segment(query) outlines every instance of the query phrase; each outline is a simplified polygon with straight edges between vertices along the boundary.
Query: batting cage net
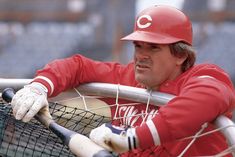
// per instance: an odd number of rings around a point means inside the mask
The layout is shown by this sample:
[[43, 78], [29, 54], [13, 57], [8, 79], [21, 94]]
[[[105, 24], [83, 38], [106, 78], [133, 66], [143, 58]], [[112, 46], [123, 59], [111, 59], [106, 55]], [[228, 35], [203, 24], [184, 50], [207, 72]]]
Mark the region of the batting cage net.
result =
[[[47, 157], [56, 156], [54, 157], [63, 156], [70, 157], [74, 156], [56, 135], [51, 132], [36, 120], [32, 119], [29, 123], [25, 123], [17, 120], [13, 117], [11, 107], [7, 104], [1, 101], [0, 110], [0, 156], [5, 157], [33, 157]], [[95, 128], [104, 123], [109, 121], [110, 118], [87, 111], [81, 109], [64, 106], [57, 103], [50, 103], [50, 112], [54, 120], [59, 124], [69, 129], [87, 136], [90, 132], [91, 129]]]

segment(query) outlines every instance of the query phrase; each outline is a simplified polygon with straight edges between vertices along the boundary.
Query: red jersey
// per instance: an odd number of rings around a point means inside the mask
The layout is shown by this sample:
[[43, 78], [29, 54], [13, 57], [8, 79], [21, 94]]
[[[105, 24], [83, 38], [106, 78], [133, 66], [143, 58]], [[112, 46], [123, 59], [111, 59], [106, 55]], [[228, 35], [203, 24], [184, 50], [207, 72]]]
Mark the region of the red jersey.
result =
[[[207, 64], [201, 64], [191, 68], [172, 81], [168, 81], [163, 83], [158, 91], [177, 95], [168, 103], [161, 107], [151, 106], [148, 112], [155, 113], [146, 118], [148, 121], [142, 125], [140, 125], [143, 119], [143, 116], [133, 116], [144, 112], [146, 108], [146, 104], [137, 105], [134, 103], [127, 106], [120, 107], [118, 111], [119, 116], [132, 115], [121, 120], [121, 124], [130, 125], [136, 128], [136, 133], [138, 137], [140, 148], [123, 154], [122, 156], [146, 156], [174, 157], [179, 155], [189, 143], [193, 139], [183, 140], [179, 139], [195, 135], [201, 128], [203, 124], [208, 123], [208, 127], [203, 131], [205, 132], [214, 129], [212, 122], [217, 117], [222, 114], [226, 115], [230, 115], [235, 103], [235, 98], [233, 85], [228, 75], [221, 69], [215, 65]], [[80, 55], [74, 55], [72, 57], [60, 60], [56, 60], [48, 64], [41, 70], [37, 71], [34, 81], [44, 84], [48, 89], [48, 94], [50, 97], [55, 96], [61, 92], [84, 83], [95, 82], [103, 82], [137, 87], [141, 87], [135, 79], [134, 74], [134, 66], [132, 62], [126, 65], [110, 62], [104, 62], [94, 61]], [[220, 131], [212, 134], [198, 138], [189, 148], [183, 156], [215, 155], [227, 148], [226, 142]], [[113, 116], [116, 109], [111, 109]], [[127, 103], [124, 101], [118, 103]], [[156, 146], [159, 142], [161, 144]]]

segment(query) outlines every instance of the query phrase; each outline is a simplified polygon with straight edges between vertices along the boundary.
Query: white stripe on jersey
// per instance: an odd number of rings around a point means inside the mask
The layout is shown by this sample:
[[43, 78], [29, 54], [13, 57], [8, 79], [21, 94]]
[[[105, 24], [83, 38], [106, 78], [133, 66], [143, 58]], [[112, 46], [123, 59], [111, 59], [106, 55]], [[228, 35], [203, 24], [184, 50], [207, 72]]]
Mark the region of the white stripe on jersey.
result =
[[160, 145], [160, 140], [158, 132], [152, 120], [148, 120], [146, 123], [151, 133], [155, 146]]
[[51, 89], [51, 91], [49, 95], [51, 95], [53, 93], [54, 89], [54, 85], [51, 80], [46, 77], [42, 76], [38, 76], [34, 78], [34, 80], [37, 79], [41, 79], [45, 81], [50, 85]]
[[214, 77], [207, 75], [201, 75], [203, 76], [198, 76], [198, 78], [207, 78], [216, 79]]

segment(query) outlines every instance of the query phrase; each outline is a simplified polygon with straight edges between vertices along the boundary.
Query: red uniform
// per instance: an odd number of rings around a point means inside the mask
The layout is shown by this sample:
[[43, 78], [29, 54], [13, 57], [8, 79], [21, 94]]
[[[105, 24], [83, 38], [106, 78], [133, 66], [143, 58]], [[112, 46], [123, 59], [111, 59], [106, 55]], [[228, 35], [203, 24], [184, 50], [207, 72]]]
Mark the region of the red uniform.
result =
[[[166, 105], [162, 107], [150, 106], [150, 112], [157, 114], [153, 117], [149, 116], [147, 122], [140, 126], [143, 116], [134, 116], [122, 120], [121, 123], [134, 126], [136, 127], [136, 133], [139, 139], [140, 149], [122, 155], [124, 156], [155, 156], [166, 157], [170, 156], [175, 157], [181, 153], [191, 140], [180, 140], [182, 138], [195, 135], [201, 128], [203, 124], [208, 122], [209, 124], [205, 131], [212, 130], [213, 126], [211, 122], [218, 116], [222, 114], [231, 115], [231, 111], [235, 102], [234, 89], [228, 75], [221, 69], [214, 65], [202, 64], [193, 67], [182, 74], [172, 81], [164, 82], [158, 91], [172, 94], [177, 96]], [[38, 71], [34, 81], [44, 84], [48, 89], [49, 96], [55, 96], [61, 92], [83, 83], [94, 82], [100, 82], [111, 83], [136, 87], [141, 87], [135, 79], [134, 74], [134, 68], [133, 63], [126, 65], [121, 65], [117, 63], [109, 62], [100, 62], [89, 59], [79, 55], [76, 55], [69, 58], [55, 61], [46, 65], [44, 69]], [[197, 139], [186, 152], [184, 156], [215, 155], [228, 147], [223, 136], [218, 132], [214, 133]], [[132, 104], [118, 109], [119, 116], [132, 115], [136, 115], [145, 111], [146, 104], [138, 105]], [[160, 142], [160, 146], [153, 145]], [[112, 109], [112, 114], [116, 111]]]

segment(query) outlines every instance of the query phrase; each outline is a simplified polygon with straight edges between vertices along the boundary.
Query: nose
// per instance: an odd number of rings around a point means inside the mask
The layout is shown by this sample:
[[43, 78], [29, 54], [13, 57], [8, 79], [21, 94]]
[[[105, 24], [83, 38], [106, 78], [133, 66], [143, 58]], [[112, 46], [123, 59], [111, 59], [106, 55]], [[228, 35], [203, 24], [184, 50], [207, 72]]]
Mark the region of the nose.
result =
[[147, 52], [143, 50], [138, 50], [140, 51], [135, 51], [135, 58], [139, 60], [145, 60], [150, 58]]

